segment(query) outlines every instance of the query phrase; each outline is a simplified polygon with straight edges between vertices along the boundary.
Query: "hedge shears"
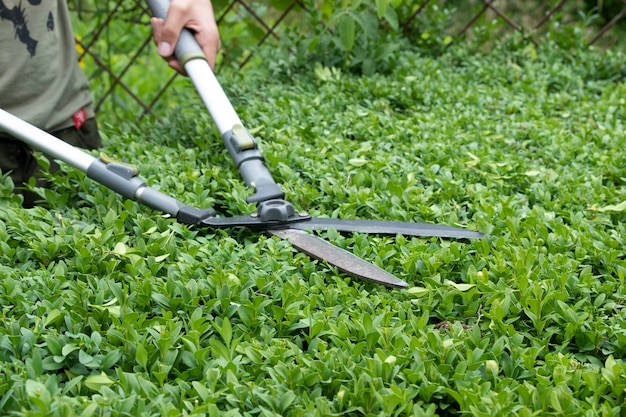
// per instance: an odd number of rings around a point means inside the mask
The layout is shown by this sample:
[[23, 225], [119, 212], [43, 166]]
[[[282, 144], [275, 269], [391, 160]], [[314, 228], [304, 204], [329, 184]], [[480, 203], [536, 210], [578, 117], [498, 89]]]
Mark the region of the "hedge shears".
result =
[[[95, 157], [0, 109], [0, 128], [15, 137], [56, 159], [60, 160], [81, 171], [93, 180], [122, 195], [170, 215], [179, 222], [194, 227], [211, 229], [241, 227], [262, 231], [288, 241], [296, 248], [312, 257], [322, 260], [348, 274], [355, 277], [390, 287], [407, 288], [408, 284], [381, 268], [360, 258], [349, 252], [330, 243], [312, 232], [333, 229], [339, 232], [450, 238], [463, 239], [483, 238], [483, 233], [449, 226], [408, 222], [329, 218], [315, 218], [308, 214], [297, 211], [291, 203], [285, 199], [285, 194], [273, 178], [265, 163], [257, 141], [244, 126], [214, 74], [191, 32], [183, 30], [175, 48], [175, 55], [189, 77], [220, 133], [224, 144], [244, 181], [253, 191], [246, 202], [256, 204], [257, 211], [249, 214], [231, 217], [219, 216], [213, 208], [198, 208], [186, 205], [178, 200], [146, 185], [139, 175], [139, 169], [133, 165], [112, 160], [103, 155]], [[165, 18], [170, 0], [146, 0], [155, 17]]]

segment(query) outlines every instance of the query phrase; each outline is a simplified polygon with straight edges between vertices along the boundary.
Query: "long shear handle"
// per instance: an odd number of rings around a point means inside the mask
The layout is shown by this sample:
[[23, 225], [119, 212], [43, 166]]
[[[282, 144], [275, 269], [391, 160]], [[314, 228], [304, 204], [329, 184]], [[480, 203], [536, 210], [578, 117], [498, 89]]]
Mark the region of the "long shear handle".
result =
[[[199, 95], [217, 126], [224, 142], [236, 166], [247, 185], [255, 189], [255, 193], [248, 198], [248, 202], [255, 203], [284, 198], [284, 194], [275, 181], [265, 165], [261, 153], [255, 140], [243, 124], [215, 76], [202, 50], [189, 30], [183, 29], [175, 46], [175, 55], [192, 81]], [[165, 19], [170, 5], [169, 0], [146, 0], [154, 16]]]

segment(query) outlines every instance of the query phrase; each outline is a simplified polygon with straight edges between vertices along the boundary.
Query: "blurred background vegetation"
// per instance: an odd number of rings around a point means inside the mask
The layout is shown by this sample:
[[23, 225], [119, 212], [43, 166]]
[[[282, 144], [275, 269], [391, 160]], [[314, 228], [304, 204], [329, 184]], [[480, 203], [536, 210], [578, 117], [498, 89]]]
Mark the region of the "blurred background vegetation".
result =
[[[506, 1], [474, 0], [213, 0], [223, 45], [215, 71], [244, 71], [254, 67], [263, 67], [284, 75], [321, 66], [366, 75], [391, 71], [401, 50], [416, 50], [423, 54], [438, 55], [459, 44], [471, 53], [495, 53], [502, 48], [527, 48], [531, 58], [536, 48], [580, 49], [593, 48], [624, 50], [626, 35], [626, 0], [522, 0]], [[148, 115], [156, 116], [191, 99], [185, 91], [186, 81], [169, 70], [156, 55], [150, 36], [149, 11], [143, 2], [136, 0], [70, 0], [79, 57], [92, 84], [98, 112], [108, 121], [131, 120]]]

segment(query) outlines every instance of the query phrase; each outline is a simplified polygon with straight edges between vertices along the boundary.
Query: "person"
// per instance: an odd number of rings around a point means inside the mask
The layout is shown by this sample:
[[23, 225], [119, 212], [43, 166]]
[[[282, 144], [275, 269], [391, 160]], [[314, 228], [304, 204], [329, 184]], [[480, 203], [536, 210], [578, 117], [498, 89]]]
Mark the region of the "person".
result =
[[[89, 150], [96, 149], [102, 145], [96, 120], [89, 84], [77, 61], [74, 37], [67, 2], [63, 0], [0, 0], [0, 108], [75, 146]], [[183, 69], [173, 55], [174, 46], [183, 27], [190, 29], [205, 54], [210, 65], [214, 68], [216, 55], [220, 47], [220, 40], [211, 0], [171, 0], [166, 19], [151, 18], [153, 36], [158, 52], [172, 68], [182, 73]], [[34, 207], [39, 196], [26, 190], [24, 185], [32, 177], [36, 177], [36, 186], [47, 186], [39, 174], [41, 169], [31, 149], [25, 144], [0, 131], [0, 174], [9, 174], [15, 186], [15, 192], [22, 194], [24, 207]], [[50, 161], [49, 171], [53, 172], [59, 168], [56, 162]]]

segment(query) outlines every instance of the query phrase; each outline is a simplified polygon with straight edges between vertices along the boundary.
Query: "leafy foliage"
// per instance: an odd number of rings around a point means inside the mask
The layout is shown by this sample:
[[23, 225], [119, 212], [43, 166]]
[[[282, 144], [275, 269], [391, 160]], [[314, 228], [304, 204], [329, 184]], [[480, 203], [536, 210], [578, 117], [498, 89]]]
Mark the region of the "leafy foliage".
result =
[[[484, 0], [446, 0], [417, 2], [409, 0], [364, 0], [354, 1], [332, 0], [212, 0], [214, 11], [220, 27], [222, 49], [217, 58], [216, 72], [258, 64], [294, 72], [317, 66], [339, 69], [358, 74], [388, 73], [396, 66], [401, 51], [417, 51], [429, 55], [437, 55], [458, 44], [481, 53], [490, 51], [503, 39], [512, 39], [516, 48], [532, 46], [532, 41], [565, 49], [587, 48], [589, 42], [611, 18], [619, 16], [615, 1], [558, 2], [563, 7], [539, 29], [535, 26], [558, 1], [516, 1], [495, 3], [495, 9], [527, 29], [515, 30], [505, 19], [490, 8], [486, 10]], [[187, 96], [177, 94], [183, 89], [184, 79], [175, 77], [154, 51], [147, 7], [135, 0], [73, 0], [68, 2], [72, 12], [72, 22], [78, 41], [79, 60], [92, 83], [92, 91], [97, 100], [96, 110], [117, 122], [173, 111], [176, 104], [187, 100]], [[623, 50], [624, 27], [618, 24], [606, 32], [593, 45]], [[278, 52], [272, 56], [256, 53], [261, 43]], [[145, 68], [149, 68], [155, 79], [161, 80], [157, 89], [151, 77], [146, 77]], [[167, 97], [161, 94], [167, 89]]]
[[293, 36], [288, 40], [298, 45], [300, 60], [314, 60], [326, 66], [339, 66], [346, 70], [352, 70], [369, 76], [377, 71], [388, 71], [394, 61], [394, 56], [399, 49], [407, 44], [400, 41], [400, 21], [394, 5], [399, 7], [400, 1], [396, 1], [391, 4], [388, 0], [364, 1], [327, 0], [317, 3], [310, 1], [309, 8], [308, 24], [303, 31], [301, 27], [296, 28], [301, 38], [294, 41]]
[[[354, 280], [294, 250], [288, 243], [249, 231], [192, 230], [134, 202], [124, 200], [70, 168], [53, 176], [53, 188], [41, 191], [45, 206], [27, 210], [4, 188], [0, 219], [0, 412], [23, 416], [113, 415], [304, 416], [325, 415], [619, 415], [625, 401], [626, 363], [624, 224], [626, 183], [623, 153], [626, 88], [621, 54], [518, 47], [483, 57], [458, 46], [435, 58], [402, 52], [390, 72], [366, 78], [323, 65], [305, 72], [252, 67], [244, 75], [224, 72], [219, 77], [247, 125], [259, 139], [268, 165], [295, 205], [315, 215], [419, 221], [461, 225], [488, 233], [489, 238], [472, 242], [323, 233], [331, 242], [387, 269], [411, 284], [409, 290], [388, 290]], [[108, 153], [137, 164], [150, 185], [197, 207], [213, 205], [232, 215], [252, 210], [244, 200], [248, 193], [222, 149], [217, 132], [188, 85], [185, 105], [153, 124], [103, 126]]]

